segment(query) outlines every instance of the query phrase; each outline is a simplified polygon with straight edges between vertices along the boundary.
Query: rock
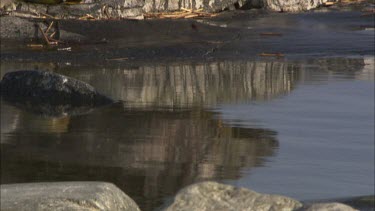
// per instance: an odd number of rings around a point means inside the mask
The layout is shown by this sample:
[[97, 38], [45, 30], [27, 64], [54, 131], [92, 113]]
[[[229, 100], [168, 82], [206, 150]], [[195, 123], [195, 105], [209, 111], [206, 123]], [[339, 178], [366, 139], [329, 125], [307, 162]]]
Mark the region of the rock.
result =
[[282, 11], [295, 12], [309, 10], [318, 7], [328, 0], [313, 0], [309, 1], [303, 0], [219, 0], [197, 0], [193, 1], [179, 0], [180, 1], [172, 0], [145, 0], [145, 3], [143, 9], [146, 12], [169, 11], [178, 10], [182, 8], [196, 9], [202, 9], [206, 11], [213, 12], [217, 12], [225, 10], [225, 9], [238, 8], [248, 9], [253, 8], [264, 8], [269, 10], [278, 11]]
[[375, 206], [375, 196], [373, 195], [370, 195], [366, 196], [361, 196], [350, 198], [336, 200], [339, 202], [350, 206], [356, 209], [358, 209], [364, 211], [373, 211]]
[[301, 210], [306, 211], [358, 211], [347, 205], [340, 203], [334, 202], [332, 203], [318, 203], [310, 205], [303, 209]]
[[217, 12], [233, 7], [241, 7], [245, 1], [246, 0], [197, 0], [193, 1], [181, 0], [145, 0], [145, 3], [143, 9], [146, 12], [152, 12], [169, 11], [180, 10], [181, 8], [196, 9], [194, 10], [202, 9], [206, 11], [213, 12]]
[[48, 104], [52, 106], [64, 105], [81, 106], [96, 106], [108, 104], [113, 102], [111, 99], [99, 93], [90, 85], [84, 82], [68, 77], [50, 72], [29, 70], [31, 71], [18, 71], [5, 74], [1, 82], [1, 96], [6, 100], [12, 102], [19, 102], [25, 104], [31, 103], [32, 104]]
[[135, 202], [128, 196], [114, 185], [110, 183], [100, 182], [54, 182], [52, 183], [29, 183], [19, 184], [1, 185], [1, 210], [6, 211], [21, 210], [25, 211], [54, 210], [88, 211], [91, 210], [113, 210], [138, 211], [140, 210]]
[[317, 7], [326, 2], [328, 1], [326, 0], [308, 0], [310, 1], [304, 0], [260, 0], [263, 1], [257, 0], [249, 0], [249, 4], [251, 5], [264, 7], [266, 9], [275, 11], [286, 12], [297, 12], [309, 10]]
[[16, 39], [21, 39], [21, 40], [35, 37], [35, 32], [36, 34], [37, 30], [34, 25], [36, 24], [31, 20], [30, 20], [23, 18], [8, 16], [2, 16], [4, 17], [0, 17], [0, 25], [3, 26], [8, 26], [6, 27], [0, 27], [0, 38], [3, 39], [9, 38]]
[[[308, 10], [319, 6], [328, 0], [313, 0], [309, 1], [303, 0], [195, 0], [191, 1], [185, 0], [82, 0], [80, 4], [51, 4], [51, 2], [58, 2], [61, 0], [28, 0], [28, 2], [13, 0], [5, 0], [1, 4], [1, 9], [7, 11], [14, 12], [12, 15], [20, 16], [20, 13], [33, 14], [47, 14], [60, 19], [76, 19], [87, 15], [88, 14], [97, 19], [143, 19], [143, 13], [149, 13], [171, 11], [180, 10], [184, 8], [192, 9], [196, 10], [201, 9], [207, 12], [219, 12], [228, 9], [237, 9], [264, 8], [276, 11], [290, 11], [294, 12]], [[48, 4], [35, 4], [38, 3], [50, 3]]]
[[167, 211], [173, 211], [177, 210], [182, 211], [198, 210], [203, 211], [230, 210], [236, 211], [237, 210], [255, 210], [259, 211], [284, 210], [294, 210], [303, 207], [301, 203], [291, 198], [276, 195], [262, 194], [243, 188], [238, 188], [233, 186], [221, 184], [214, 182], [204, 182], [189, 186], [178, 193], [174, 200], [173, 204], [166, 208]]

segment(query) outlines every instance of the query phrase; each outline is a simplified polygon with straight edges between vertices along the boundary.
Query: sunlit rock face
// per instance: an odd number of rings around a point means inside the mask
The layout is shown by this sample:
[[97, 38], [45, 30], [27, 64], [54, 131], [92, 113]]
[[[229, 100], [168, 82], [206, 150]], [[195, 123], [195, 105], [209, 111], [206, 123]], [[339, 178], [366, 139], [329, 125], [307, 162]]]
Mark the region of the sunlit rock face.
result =
[[[327, 0], [308, 0], [310, 1], [304, 0], [263, 0], [261, 4], [262, 4], [264, 8], [271, 10], [278, 11], [293, 12], [304, 11], [312, 9], [317, 7], [325, 2], [327, 2]], [[250, 0], [250, 2], [255, 2], [257, 6], [258, 4], [259, 6], [259, 0]]]
[[255, 210], [260, 211], [281, 210], [288, 211], [296, 210], [302, 206], [302, 204], [296, 200], [288, 197], [278, 195], [262, 194], [248, 189], [235, 187], [230, 185], [226, 185], [214, 182], [204, 182], [195, 184], [185, 188], [178, 193], [174, 199], [174, 201], [165, 211], [184, 211], [197, 210], [204, 211], [227, 210], [248, 210], [246, 211]]
[[70, 71], [62, 71], [61, 73], [67, 75], [83, 80], [93, 85], [102, 92], [115, 99], [126, 101], [128, 106], [141, 106], [145, 107], [150, 106], [187, 107], [198, 105], [216, 105], [217, 103], [234, 102], [241, 102], [255, 100], [263, 101], [287, 94], [292, 90], [298, 73], [299, 66], [280, 62], [258, 62], [236, 61], [225, 61], [221, 62], [202, 63], [182, 64], [163, 64], [151, 66], [147, 65], [135, 67], [123, 68], [105, 68], [100, 72], [94, 74], [92, 70]]
[[221, 1], [215, 0], [145, 0], [145, 4], [143, 8], [144, 12], [167, 11], [180, 10], [181, 8], [200, 9], [217, 12], [227, 9], [246, 8], [244, 9], [255, 8], [263, 8], [276, 11], [288, 11], [295, 12], [309, 10], [317, 7], [328, 0], [314, 0], [310, 1], [302, 0], [219, 0]]
[[182, 8], [195, 9], [195, 10], [199, 9], [203, 9], [207, 11], [211, 11], [216, 12], [224, 10], [224, 9], [233, 8], [241, 6], [243, 2], [246, 2], [243, 0], [188, 0], [145, 0], [145, 4], [143, 8], [145, 12], [166, 11], [180, 10]]

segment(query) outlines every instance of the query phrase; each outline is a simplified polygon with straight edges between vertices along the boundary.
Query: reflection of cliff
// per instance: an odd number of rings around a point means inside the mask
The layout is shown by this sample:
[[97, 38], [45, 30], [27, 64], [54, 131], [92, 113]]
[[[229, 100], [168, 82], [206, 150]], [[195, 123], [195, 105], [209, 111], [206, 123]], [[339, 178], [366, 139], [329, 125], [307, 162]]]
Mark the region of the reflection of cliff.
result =
[[121, 103], [86, 115], [70, 117], [64, 130], [47, 130], [36, 133], [27, 128], [31, 125], [44, 129], [53, 124], [53, 119], [31, 116], [21, 111], [15, 113], [18, 117], [17, 127], [12, 132], [18, 135], [7, 134], [7, 141], [2, 143], [1, 162], [1, 183], [7, 183], [32, 181], [77, 180], [101, 180], [113, 182], [137, 200], [146, 210], [158, 204], [156, 199], [167, 194], [173, 194], [182, 187], [193, 182], [206, 179], [231, 179], [238, 178], [242, 168], [262, 165], [264, 157], [273, 156], [278, 144], [274, 137], [274, 132], [264, 129], [254, 129], [234, 128], [223, 125], [216, 113], [200, 110], [158, 111], [132, 111], [123, 108]]
[[126, 101], [131, 105], [137, 105], [141, 104], [168, 106], [211, 105], [222, 102], [235, 102], [251, 100], [267, 100], [290, 92], [297, 78], [298, 66], [291, 64], [279, 62], [259, 62], [237, 61], [226, 61], [201, 64], [174, 64], [151, 66], [146, 65], [132, 68], [105, 68], [97, 70], [92, 69], [76, 71], [62, 71], [61, 73], [67, 75], [86, 81], [108, 95], [118, 99]]
[[308, 82], [324, 82], [330, 80], [331, 78], [335, 80], [341, 79], [345, 79], [370, 80], [374, 80], [374, 56], [367, 56], [365, 57], [332, 57], [316, 59], [305, 61], [299, 72], [299, 83]]

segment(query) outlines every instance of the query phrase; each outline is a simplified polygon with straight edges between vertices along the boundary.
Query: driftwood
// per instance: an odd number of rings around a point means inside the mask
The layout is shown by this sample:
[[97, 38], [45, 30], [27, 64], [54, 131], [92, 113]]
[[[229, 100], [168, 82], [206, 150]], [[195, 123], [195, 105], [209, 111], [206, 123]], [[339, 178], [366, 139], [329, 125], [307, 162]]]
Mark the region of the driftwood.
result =
[[87, 14], [83, 16], [78, 18], [80, 20], [96, 20], [96, 18], [89, 14]]
[[284, 54], [280, 53], [262, 53], [257, 55], [260, 55], [258, 56], [267, 57], [284, 57]]
[[282, 36], [282, 34], [281, 33], [271, 32], [264, 32], [259, 34], [262, 36]]
[[214, 17], [218, 15], [217, 13], [212, 13], [202, 12], [202, 9], [196, 10], [181, 8], [181, 10], [172, 12], [152, 13], [148, 13], [144, 14], [145, 19], [180, 19], [199, 18], [203, 18]]
[[[48, 26], [46, 30], [44, 32], [43, 30], [39, 24], [36, 24], [36, 26], [42, 35], [42, 37], [47, 46], [54, 45], [59, 45], [57, 44], [62, 43], [61, 41], [54, 39], [54, 35], [56, 34], [56, 31], [55, 31], [50, 34], [49, 33], [51, 29], [55, 23], [56, 22], [52, 21], [51, 22]], [[40, 44], [31, 44], [27, 46], [30, 47], [34, 47], [38, 45]], [[34, 45], [36, 45], [35, 46], [31, 46]]]

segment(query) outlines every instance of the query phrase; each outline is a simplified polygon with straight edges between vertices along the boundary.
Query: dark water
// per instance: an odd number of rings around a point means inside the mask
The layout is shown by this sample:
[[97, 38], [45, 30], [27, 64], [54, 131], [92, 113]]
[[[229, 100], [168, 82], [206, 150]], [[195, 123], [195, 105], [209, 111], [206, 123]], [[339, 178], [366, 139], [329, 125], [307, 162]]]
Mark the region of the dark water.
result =
[[26, 63], [2, 62], [1, 76], [10, 70], [23, 69], [44, 69], [77, 78], [90, 83], [104, 93], [120, 101], [116, 104], [75, 115], [62, 114], [56, 117], [34, 113], [24, 107], [15, 106], [1, 101], [1, 184], [12, 183], [46, 181], [108, 181], [114, 183], [135, 200], [143, 210], [152, 210], [162, 206], [181, 188], [198, 181], [213, 180], [250, 188], [261, 192], [283, 194], [304, 200], [344, 197], [374, 194], [374, 56], [367, 56], [326, 58], [291, 62], [280, 60], [258, 61], [237, 60], [202, 62], [131, 64], [118, 63], [106, 66], [61, 64], [57, 63]]

